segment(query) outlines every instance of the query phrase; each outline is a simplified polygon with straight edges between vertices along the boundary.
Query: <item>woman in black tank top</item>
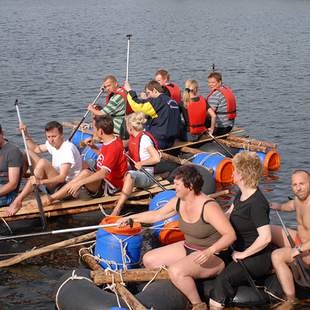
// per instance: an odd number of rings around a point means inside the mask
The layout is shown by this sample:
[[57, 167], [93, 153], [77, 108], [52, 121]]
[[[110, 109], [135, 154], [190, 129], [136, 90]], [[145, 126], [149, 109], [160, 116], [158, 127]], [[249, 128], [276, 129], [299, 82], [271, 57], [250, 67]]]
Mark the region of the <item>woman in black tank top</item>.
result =
[[[150, 268], [157, 268], [163, 265], [167, 265], [170, 278], [174, 285], [189, 299], [193, 306], [193, 309], [207, 309], [206, 304], [202, 303], [201, 299], [196, 288], [194, 279], [213, 277], [221, 272], [225, 266], [223, 260], [215, 255], [230, 246], [236, 238], [235, 233], [227, 218], [218, 204], [208, 196], [200, 192], [204, 181], [202, 177], [193, 165], [188, 165], [178, 168], [175, 179], [176, 198], [171, 199], [165, 206], [157, 210], [144, 212], [130, 216], [134, 221], [146, 223], [152, 223], [164, 220], [178, 213], [180, 214], [180, 229], [185, 235], [185, 241], [181, 241], [152, 250], [144, 255], [143, 260], [145, 267]], [[129, 217], [120, 220], [120, 222], [125, 222]]]

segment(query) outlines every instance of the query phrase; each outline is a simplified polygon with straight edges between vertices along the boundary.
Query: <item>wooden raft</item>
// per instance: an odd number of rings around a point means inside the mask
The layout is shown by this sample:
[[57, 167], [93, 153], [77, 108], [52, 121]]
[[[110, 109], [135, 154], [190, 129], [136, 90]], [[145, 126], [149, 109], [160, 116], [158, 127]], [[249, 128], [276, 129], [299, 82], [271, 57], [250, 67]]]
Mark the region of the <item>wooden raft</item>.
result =
[[[94, 211], [99, 210], [101, 207], [105, 209], [113, 209], [115, 201], [117, 201], [121, 193], [116, 193], [115, 195], [111, 196], [96, 198], [97, 199], [84, 200], [78, 199], [66, 201], [61, 201], [51, 205], [44, 207], [44, 212], [46, 217], [60, 216], [65, 215], [71, 215]], [[28, 200], [23, 203], [23, 207], [13, 216], [8, 216], [4, 213], [8, 207], [0, 208], [0, 218], [2, 218], [6, 221], [13, 221], [20, 220], [37, 218], [40, 216], [38, 210], [35, 200]], [[143, 190], [135, 191], [131, 194], [130, 198], [138, 198], [139, 200], [128, 201], [128, 204], [141, 205], [141, 201], [145, 205], [149, 204], [150, 195], [158, 193], [162, 191], [161, 187], [155, 185], [147, 190]], [[173, 189], [174, 185], [169, 183], [166, 179], [159, 182], [167, 189]]]

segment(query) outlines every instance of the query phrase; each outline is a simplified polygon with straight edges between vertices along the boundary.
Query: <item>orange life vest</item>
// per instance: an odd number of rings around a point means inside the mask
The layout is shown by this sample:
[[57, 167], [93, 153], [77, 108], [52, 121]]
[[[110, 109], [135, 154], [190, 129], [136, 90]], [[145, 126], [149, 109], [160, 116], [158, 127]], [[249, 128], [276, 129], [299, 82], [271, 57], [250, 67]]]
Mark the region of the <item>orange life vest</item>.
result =
[[158, 150], [158, 145], [156, 140], [153, 136], [153, 135], [146, 131], [142, 131], [135, 137], [132, 135], [130, 135], [128, 146], [129, 153], [130, 157], [136, 162], [138, 162], [141, 160], [140, 157], [140, 147], [141, 139], [143, 135], [146, 135], [151, 139], [156, 150]]
[[169, 82], [169, 83], [164, 86], [168, 89], [168, 90], [170, 94], [170, 98], [174, 100], [179, 104], [180, 103], [182, 98], [181, 97], [181, 89], [175, 83]]
[[130, 104], [127, 101], [127, 94], [126, 90], [122, 87], [119, 87], [116, 91], [109, 93], [106, 97], [106, 103], [107, 105], [109, 101], [113, 95], [118, 94], [122, 97], [126, 105], [126, 115], [130, 114], [134, 111], [131, 108]]
[[232, 91], [228, 86], [224, 85], [223, 85], [218, 88], [214, 89], [210, 92], [206, 98], [206, 101], [208, 101], [208, 99], [214, 92], [218, 90], [219, 91], [223, 94], [226, 100], [226, 105], [227, 109], [226, 112], [220, 112], [214, 111], [218, 114], [226, 114], [228, 115], [228, 119], [231, 120], [235, 119], [237, 114], [236, 111], [236, 100], [234, 95]]
[[190, 101], [190, 102], [187, 107], [189, 123], [189, 130], [191, 134], [195, 135], [200, 134], [206, 131], [206, 129], [207, 129], [205, 125], [207, 117], [207, 104], [203, 96], [199, 96], [197, 101]]

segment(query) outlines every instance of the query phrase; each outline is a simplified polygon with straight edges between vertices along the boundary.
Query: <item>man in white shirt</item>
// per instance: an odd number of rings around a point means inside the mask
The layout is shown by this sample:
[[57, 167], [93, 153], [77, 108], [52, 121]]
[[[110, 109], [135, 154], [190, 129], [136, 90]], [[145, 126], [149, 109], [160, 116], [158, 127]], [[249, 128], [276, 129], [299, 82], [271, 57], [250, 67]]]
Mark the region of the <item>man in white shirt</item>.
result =
[[[67, 182], [71, 180], [81, 172], [82, 168], [82, 160], [78, 149], [70, 142], [64, 140], [63, 129], [62, 125], [54, 120], [45, 125], [45, 131], [47, 140], [45, 144], [37, 144], [33, 141], [24, 125], [19, 128], [24, 130], [28, 148], [34, 170], [34, 176], [30, 178], [22, 191], [11, 204], [6, 213], [10, 216], [16, 214], [22, 206], [23, 200], [33, 191], [33, 184], [36, 184], [44, 186], [47, 193], [51, 194]], [[38, 154], [45, 152], [49, 152], [52, 157], [52, 164], [47, 159], [39, 157]]]

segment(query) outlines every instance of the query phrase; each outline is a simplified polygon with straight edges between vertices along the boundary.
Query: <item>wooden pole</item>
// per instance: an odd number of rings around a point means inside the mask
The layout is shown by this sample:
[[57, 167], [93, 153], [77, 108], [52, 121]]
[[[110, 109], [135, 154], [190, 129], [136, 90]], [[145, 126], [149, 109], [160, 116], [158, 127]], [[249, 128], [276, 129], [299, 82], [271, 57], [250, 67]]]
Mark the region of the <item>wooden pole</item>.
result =
[[204, 152], [202, 151], [201, 150], [188, 147], [184, 146], [186, 147], [182, 147], [181, 150], [182, 152], [194, 154], [200, 154]]
[[233, 135], [229, 135], [227, 138], [227, 140], [238, 142], [255, 145], [262, 146], [273, 149], [277, 148], [277, 145], [273, 143], [270, 142], [253, 139], [248, 138], [240, 137]]
[[113, 281], [112, 276], [114, 277], [114, 282], [143, 282], [149, 281], [154, 278], [157, 272], [157, 275], [154, 280], [170, 279], [167, 270], [163, 270], [153, 269], [148, 269], [142, 268], [140, 269], [130, 269], [126, 271], [122, 272], [122, 276], [118, 273], [107, 272], [103, 270], [96, 270], [91, 272], [91, 277], [96, 285], [100, 285], [110, 283]]
[[242, 142], [232, 141], [224, 139], [218, 139], [221, 143], [226, 145], [230, 147], [241, 149], [245, 149], [251, 151], [267, 152], [267, 148], [266, 146], [262, 146], [243, 143]]
[[93, 232], [76, 237], [66, 240], [59, 242], [40, 248], [29, 251], [15, 256], [9, 259], [1, 260], [0, 263], [0, 268], [6, 267], [17, 264], [23, 261], [33, 257], [60, 249], [65, 247], [71, 245], [81, 242], [82, 242], [95, 238], [96, 234], [96, 230], [95, 232]]
[[132, 309], [139, 310], [146, 310], [146, 309], [134, 295], [124, 286], [120, 283], [118, 283], [120, 282], [116, 283], [116, 287], [115, 287], [118, 293], [121, 297]]

